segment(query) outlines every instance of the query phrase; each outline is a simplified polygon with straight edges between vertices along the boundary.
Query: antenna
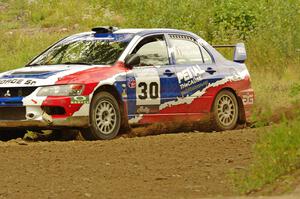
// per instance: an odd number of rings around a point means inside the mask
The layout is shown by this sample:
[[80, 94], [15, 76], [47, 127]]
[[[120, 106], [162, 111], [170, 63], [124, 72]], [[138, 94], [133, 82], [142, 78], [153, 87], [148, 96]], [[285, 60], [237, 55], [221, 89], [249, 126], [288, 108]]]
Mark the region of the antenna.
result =
[[113, 32], [118, 30], [118, 27], [108, 26], [101, 26], [97, 27], [91, 28], [93, 29], [91, 30], [99, 34], [100, 33], [113, 33]]

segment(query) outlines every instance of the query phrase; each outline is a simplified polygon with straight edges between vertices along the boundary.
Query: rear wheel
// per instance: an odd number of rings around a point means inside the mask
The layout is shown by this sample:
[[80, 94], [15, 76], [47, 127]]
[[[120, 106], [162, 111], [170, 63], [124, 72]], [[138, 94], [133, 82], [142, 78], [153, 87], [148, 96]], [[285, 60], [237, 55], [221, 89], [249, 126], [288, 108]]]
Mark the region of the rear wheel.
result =
[[87, 140], [97, 140], [101, 139], [103, 140], [112, 139], [116, 137], [120, 129], [121, 123], [121, 114], [119, 105], [117, 101], [114, 96], [107, 92], [101, 92], [96, 94], [93, 99], [91, 105], [90, 116], [90, 120], [91, 124], [90, 128], [82, 130], [82, 136]]
[[236, 98], [234, 94], [231, 92], [227, 90], [222, 90], [216, 97], [213, 106], [213, 126], [214, 130], [219, 131], [230, 130], [235, 128], [237, 124], [238, 118], [238, 103]]

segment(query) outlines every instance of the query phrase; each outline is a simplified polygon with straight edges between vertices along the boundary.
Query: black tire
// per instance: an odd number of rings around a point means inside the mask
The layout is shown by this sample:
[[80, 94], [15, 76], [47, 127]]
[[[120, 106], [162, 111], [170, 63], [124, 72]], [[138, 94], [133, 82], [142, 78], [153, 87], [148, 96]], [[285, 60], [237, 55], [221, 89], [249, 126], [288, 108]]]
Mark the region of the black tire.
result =
[[90, 111], [90, 127], [81, 131], [84, 139], [89, 140], [107, 140], [115, 138], [118, 134], [120, 129], [121, 123], [121, 113], [119, 105], [117, 101], [114, 96], [107, 92], [100, 92], [95, 95], [92, 101]]
[[218, 93], [214, 101], [212, 112], [213, 118], [212, 116], [212, 121], [213, 129], [217, 131], [231, 130], [235, 128], [237, 125], [239, 113], [238, 103], [236, 97], [233, 93], [228, 90], [222, 90], [222, 91]]

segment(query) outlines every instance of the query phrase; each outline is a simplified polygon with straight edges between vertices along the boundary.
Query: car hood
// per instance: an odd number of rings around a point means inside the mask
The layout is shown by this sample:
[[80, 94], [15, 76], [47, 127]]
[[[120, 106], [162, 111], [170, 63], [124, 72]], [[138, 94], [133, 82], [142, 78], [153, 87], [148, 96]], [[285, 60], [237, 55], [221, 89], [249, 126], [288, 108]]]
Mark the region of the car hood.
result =
[[[26, 67], [1, 73], [0, 74], [0, 87], [33, 87], [52, 85], [56, 84], [60, 80], [66, 77], [72, 76], [72, 74], [78, 73], [82, 71], [89, 70], [95, 68], [101, 68], [106, 66], [98, 66], [76, 65], [53, 65], [51, 66], [42, 66]], [[75, 79], [75, 75], [74, 76]]]

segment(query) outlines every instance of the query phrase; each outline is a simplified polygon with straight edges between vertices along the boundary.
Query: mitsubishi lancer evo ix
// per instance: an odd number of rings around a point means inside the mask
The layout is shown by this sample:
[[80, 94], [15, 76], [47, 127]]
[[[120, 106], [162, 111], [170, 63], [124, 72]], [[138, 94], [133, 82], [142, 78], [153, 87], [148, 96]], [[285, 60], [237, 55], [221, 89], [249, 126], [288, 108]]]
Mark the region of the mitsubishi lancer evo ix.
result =
[[0, 74], [0, 130], [9, 130], [19, 128], [26, 130], [37, 129], [41, 130], [50, 129], [59, 130], [66, 129], [77, 129], [81, 131], [84, 138], [88, 140], [109, 139], [116, 137], [119, 131], [131, 124], [140, 124], [168, 122], [192, 122], [208, 120], [213, 130], [219, 131], [234, 129], [238, 124], [245, 123], [249, 118], [254, 100], [254, 94], [250, 84], [250, 76], [245, 64], [246, 52], [244, 44], [240, 43], [233, 46], [214, 46], [218, 47], [235, 47], [233, 61], [225, 59], [219, 52], [200, 37], [190, 32], [171, 29], [119, 29], [115, 27], [98, 27], [89, 32], [73, 35], [63, 39], [48, 48], [23, 68], [5, 72]]

